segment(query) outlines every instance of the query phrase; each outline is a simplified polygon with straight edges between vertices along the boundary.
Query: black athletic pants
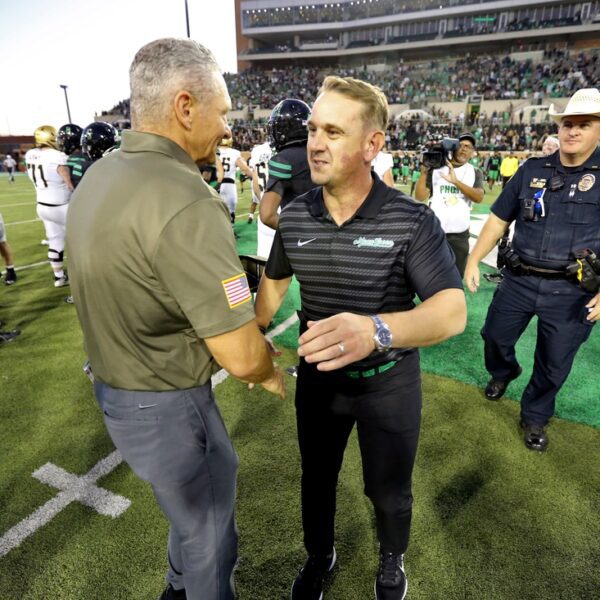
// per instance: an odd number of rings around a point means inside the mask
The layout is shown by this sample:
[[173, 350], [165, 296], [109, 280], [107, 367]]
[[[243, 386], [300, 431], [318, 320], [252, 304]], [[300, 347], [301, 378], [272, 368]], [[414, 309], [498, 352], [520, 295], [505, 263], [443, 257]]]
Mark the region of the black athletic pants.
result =
[[299, 367], [296, 398], [298, 437], [302, 463], [302, 514], [305, 546], [308, 554], [328, 554], [333, 547], [337, 481], [349, 435], [356, 423], [362, 461], [365, 492], [372, 502], [375, 510], [378, 540], [384, 550], [403, 554], [408, 545], [412, 506], [411, 478], [418, 442], [421, 411], [421, 384], [418, 352], [414, 352], [407, 355], [391, 369], [368, 378], [352, 379], [342, 371], [324, 373], [302, 360]]
[[447, 233], [446, 236], [448, 242], [454, 253], [457, 267], [461, 278], [463, 277], [469, 253], [469, 241], [470, 233], [468, 229], [466, 231], [459, 233]]

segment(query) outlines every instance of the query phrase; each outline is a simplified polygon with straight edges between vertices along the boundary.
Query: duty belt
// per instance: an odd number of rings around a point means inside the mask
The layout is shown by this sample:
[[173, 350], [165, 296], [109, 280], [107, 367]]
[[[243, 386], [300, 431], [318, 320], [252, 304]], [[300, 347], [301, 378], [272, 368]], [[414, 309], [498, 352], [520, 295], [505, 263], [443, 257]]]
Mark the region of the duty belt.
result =
[[516, 272], [514, 271], [510, 271], [518, 275], [534, 275], [542, 278], [558, 280], [561, 279], [567, 279], [568, 277], [566, 270], [562, 270], [548, 269], [525, 264], [526, 263], [521, 263]]

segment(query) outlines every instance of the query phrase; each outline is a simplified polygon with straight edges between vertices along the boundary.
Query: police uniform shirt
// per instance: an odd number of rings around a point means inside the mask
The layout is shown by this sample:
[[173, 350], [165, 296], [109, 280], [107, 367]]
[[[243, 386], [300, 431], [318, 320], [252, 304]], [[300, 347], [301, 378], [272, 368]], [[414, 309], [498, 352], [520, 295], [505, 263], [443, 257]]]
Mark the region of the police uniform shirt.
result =
[[78, 187], [77, 186], [88, 168], [93, 164], [93, 161], [89, 160], [82, 150], [80, 148], [67, 157], [67, 165], [69, 168], [72, 182], [74, 187]]
[[295, 198], [313, 188], [307, 157], [306, 144], [286, 147], [270, 159], [268, 164], [269, 170], [269, 176], [265, 191], [274, 191], [282, 197], [280, 208], [282, 209]]
[[[338, 226], [328, 213], [324, 201], [322, 188], [318, 187], [299, 197], [282, 211], [272, 250], [266, 268], [267, 277], [280, 280], [295, 274], [300, 284], [302, 310], [307, 320], [323, 319], [345, 311], [362, 314], [372, 314], [405, 311], [415, 308], [414, 295], [424, 300], [444, 289], [463, 287], [452, 254], [438, 220], [429, 208], [385, 184], [374, 174], [374, 182], [369, 194], [352, 218]], [[354, 365], [365, 366], [382, 360], [381, 353], [376, 352]], [[393, 349], [385, 355], [385, 360], [394, 360], [413, 349]]]
[[[513, 249], [526, 264], [543, 268], [560, 269], [572, 262], [574, 252], [588, 247], [598, 254], [600, 250], [600, 149], [597, 149], [585, 163], [577, 167], [564, 167], [560, 162], [559, 151], [548, 157], [530, 158], [514, 175], [491, 208], [492, 212], [503, 221], [510, 222], [515, 221], [515, 230], [512, 243]], [[544, 214], [537, 222], [522, 219], [525, 200], [534, 200], [535, 193], [543, 193]], [[551, 182], [560, 189], [550, 190]]]
[[74, 193], [68, 212], [67, 235], [72, 292], [84, 335], [85, 345], [94, 373], [100, 381], [119, 389], [161, 391], [190, 388], [205, 384], [218, 367], [203, 339], [237, 329], [254, 318], [251, 294], [237, 253], [226, 206], [216, 192], [204, 182], [196, 164], [182, 148], [167, 138], [149, 133], [125, 131], [120, 151], [105, 156], [90, 168]]

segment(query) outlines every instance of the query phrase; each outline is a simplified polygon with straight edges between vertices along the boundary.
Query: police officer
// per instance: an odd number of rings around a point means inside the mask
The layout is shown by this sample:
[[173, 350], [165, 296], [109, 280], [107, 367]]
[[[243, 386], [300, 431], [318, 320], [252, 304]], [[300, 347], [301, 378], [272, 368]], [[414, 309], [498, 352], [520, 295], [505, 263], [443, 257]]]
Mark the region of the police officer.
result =
[[268, 162], [269, 176], [264, 192], [260, 201], [260, 218], [262, 223], [273, 229], [277, 229], [278, 219], [278, 209], [283, 209], [290, 201], [314, 187], [311, 178], [306, 153], [307, 130], [306, 123], [310, 113], [310, 109], [307, 104], [300, 100], [288, 98], [282, 101], [273, 109], [267, 125], [268, 131], [269, 143], [276, 153]]
[[497, 199], [467, 264], [464, 281], [473, 293], [479, 286], [479, 263], [491, 250], [513, 220], [515, 224], [512, 246], [507, 253], [503, 279], [490, 306], [482, 334], [485, 345], [485, 363], [491, 377], [485, 390], [487, 399], [499, 400], [510, 382], [521, 374], [521, 369], [515, 355], [515, 344], [533, 316], [538, 316], [538, 333], [533, 373], [521, 399], [521, 422], [526, 447], [543, 452], [549, 443], [545, 427], [555, 411], [555, 398], [569, 373], [577, 351], [589, 336], [593, 325], [600, 317], [600, 298], [595, 285], [596, 275], [586, 258], [576, 263], [575, 254], [587, 249], [600, 254], [600, 151], [597, 146], [600, 140], [600, 92], [596, 89], [581, 89], [574, 94], [562, 113], [550, 107], [549, 114], [559, 125], [560, 150], [549, 156], [529, 159], [520, 168]]
[[[384, 183], [370, 169], [371, 162], [383, 146], [388, 117], [388, 104], [381, 90], [360, 80], [326, 77], [308, 122], [308, 155], [312, 180], [319, 186], [291, 202], [280, 214], [278, 229], [256, 301], [257, 323], [266, 326], [279, 306], [294, 274], [300, 283], [301, 311], [300, 363], [296, 393], [297, 426], [302, 463], [302, 519], [308, 559], [292, 585], [292, 600], [320, 600], [325, 575], [335, 564], [334, 525], [337, 480], [348, 438], [356, 422], [361, 450], [366, 493], [374, 505], [380, 546], [380, 566], [376, 581], [376, 597], [380, 600], [399, 600], [405, 597], [407, 584], [402, 559], [408, 544], [412, 505], [411, 478], [419, 433], [421, 400], [418, 347], [438, 342], [462, 331], [466, 317], [464, 292], [453, 258], [437, 219], [431, 210]], [[416, 308], [413, 299], [417, 293], [423, 301]]]

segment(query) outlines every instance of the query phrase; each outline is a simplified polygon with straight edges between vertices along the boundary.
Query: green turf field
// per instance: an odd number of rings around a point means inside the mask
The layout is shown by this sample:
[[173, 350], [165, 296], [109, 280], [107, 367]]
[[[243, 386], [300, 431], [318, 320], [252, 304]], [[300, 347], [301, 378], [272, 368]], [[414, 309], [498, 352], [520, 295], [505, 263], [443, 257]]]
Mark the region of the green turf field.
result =
[[[528, 329], [517, 349], [525, 374], [510, 386], [507, 400], [491, 404], [480, 392], [486, 380], [479, 331], [494, 288], [483, 281], [479, 294], [468, 299], [469, 323], [464, 335], [422, 352], [424, 375], [424, 420], [414, 480], [415, 502], [412, 539], [406, 558], [410, 600], [464, 599], [519, 600], [597, 598], [600, 587], [600, 469], [600, 409], [597, 371], [591, 361], [600, 351], [597, 330], [580, 352], [573, 371], [558, 400], [559, 417], [548, 427], [552, 445], [544, 455], [526, 451], [519, 438], [517, 401], [531, 367], [534, 329]], [[0, 207], [18, 268], [19, 283], [12, 287], [0, 286], [0, 320], [24, 330], [16, 342], [0, 346], [0, 416], [3, 426], [0, 442], [0, 555], [0, 600], [153, 600], [163, 588], [167, 526], [148, 489], [123, 463], [96, 481], [96, 485], [132, 502], [119, 518], [106, 516], [31, 475], [49, 462], [73, 475], [83, 476], [114, 450], [81, 368], [84, 358], [74, 307], [63, 302], [69, 288], [55, 289], [45, 257], [42, 222], [36, 221], [33, 189], [23, 175], [12, 186], [0, 175]], [[240, 565], [236, 577], [240, 600], [278, 600], [286, 598], [293, 578], [304, 557], [299, 519], [299, 461], [295, 441], [293, 381], [291, 377], [285, 402], [229, 379], [216, 387], [217, 398], [241, 461], [238, 483], [238, 522], [240, 533]], [[376, 546], [372, 513], [363, 492], [356, 438], [351, 439], [340, 482], [337, 533], [338, 566], [325, 592], [325, 600], [366, 600], [372, 598]], [[245, 217], [249, 196], [247, 183], [236, 226], [241, 254], [254, 252], [256, 225], [247, 225]], [[55, 498], [66, 499], [61, 511], [17, 545], [14, 541], [34, 518], [49, 514]], [[296, 332], [292, 328], [275, 339], [284, 352], [280, 360], [283, 367], [295, 363]], [[283, 322], [297, 306], [297, 289], [295, 285], [276, 321]]]

